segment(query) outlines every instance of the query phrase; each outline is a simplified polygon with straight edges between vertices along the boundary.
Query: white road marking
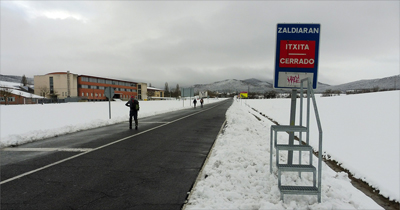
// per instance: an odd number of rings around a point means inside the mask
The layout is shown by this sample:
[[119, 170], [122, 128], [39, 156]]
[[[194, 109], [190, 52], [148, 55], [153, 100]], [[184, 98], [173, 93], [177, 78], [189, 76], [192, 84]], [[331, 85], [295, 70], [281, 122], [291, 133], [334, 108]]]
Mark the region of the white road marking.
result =
[[85, 152], [90, 151], [93, 149], [91, 148], [5, 148], [0, 150], [5, 151], [20, 151], [37, 152], [51, 152], [55, 151], [66, 152]]
[[104, 148], [123, 141], [131, 138], [148, 132], [167, 125], [176, 122], [194, 115], [198, 114], [216, 107], [220, 105], [216, 105], [214, 106], [203, 110], [180, 118], [175, 120], [155, 127], [127, 137], [120, 139], [110, 143], [104, 145], [75, 155], [59, 161], [50, 164], [42, 167], [19, 175], [0, 182], [0, 185], [4, 184], [34, 173], [45, 169], [62, 163], [72, 159], [74, 159], [81, 156], [94, 151]]
[[171, 123], [169, 122], [140, 122], [139, 120], [139, 124], [162, 124]]

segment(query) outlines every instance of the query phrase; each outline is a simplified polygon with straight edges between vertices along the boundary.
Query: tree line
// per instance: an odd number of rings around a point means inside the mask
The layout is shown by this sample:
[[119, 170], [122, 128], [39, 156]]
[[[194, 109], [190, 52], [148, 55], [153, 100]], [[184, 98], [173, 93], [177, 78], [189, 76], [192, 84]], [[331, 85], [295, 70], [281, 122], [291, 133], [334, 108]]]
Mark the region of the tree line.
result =
[[179, 84], [176, 84], [176, 88], [174, 89], [170, 89], [168, 83], [168, 82], [165, 83], [164, 92], [164, 96], [167, 97], [171, 97], [178, 98], [180, 95], [181, 97], [181, 93]]

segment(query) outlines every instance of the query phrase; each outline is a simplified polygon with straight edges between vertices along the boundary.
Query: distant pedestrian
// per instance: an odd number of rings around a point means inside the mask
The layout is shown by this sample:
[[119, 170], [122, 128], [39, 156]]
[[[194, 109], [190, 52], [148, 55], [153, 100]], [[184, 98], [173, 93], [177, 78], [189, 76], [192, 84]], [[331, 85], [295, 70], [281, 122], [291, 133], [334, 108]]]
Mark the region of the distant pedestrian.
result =
[[137, 99], [136, 99], [132, 96], [130, 100], [125, 104], [126, 106], [130, 107], [129, 120], [129, 129], [132, 129], [132, 117], [134, 118], [135, 124], [135, 128], [137, 131], [138, 127], [138, 113], [140, 106], [139, 108], [139, 103]]
[[201, 105], [201, 108], [203, 108], [203, 102], [204, 102], [202, 97], [200, 101]]
[[196, 97], [193, 102], [194, 106], [194, 108], [196, 108], [196, 104], [197, 102]]

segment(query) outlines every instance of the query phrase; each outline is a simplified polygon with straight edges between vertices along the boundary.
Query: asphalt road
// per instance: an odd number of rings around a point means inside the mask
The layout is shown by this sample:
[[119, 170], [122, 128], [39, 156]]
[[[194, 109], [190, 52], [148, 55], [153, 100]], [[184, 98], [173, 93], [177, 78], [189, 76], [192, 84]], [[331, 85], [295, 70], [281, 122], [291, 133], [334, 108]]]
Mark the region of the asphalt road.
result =
[[139, 130], [128, 130], [128, 122], [89, 130], [61, 136], [11, 148], [0, 150], [1, 180], [0, 184], [1, 198], [1, 210], [12, 209], [142, 209], [181, 209], [215, 140], [225, 120], [225, 114], [233, 100], [226, 100], [222, 102], [207, 105], [201, 108], [183, 110], [141, 119], [139, 114]]

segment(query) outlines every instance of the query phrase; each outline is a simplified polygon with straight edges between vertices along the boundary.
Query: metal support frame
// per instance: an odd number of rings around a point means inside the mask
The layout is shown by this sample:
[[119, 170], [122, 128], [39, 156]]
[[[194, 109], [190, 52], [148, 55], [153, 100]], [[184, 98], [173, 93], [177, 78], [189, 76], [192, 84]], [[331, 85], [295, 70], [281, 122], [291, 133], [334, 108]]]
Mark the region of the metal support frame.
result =
[[[299, 126], [295, 125], [296, 100], [297, 92], [296, 90], [292, 90], [290, 125], [272, 125], [270, 131], [270, 173], [272, 173], [272, 159], [273, 148], [276, 147], [276, 165], [278, 168], [278, 184], [281, 194], [281, 199], [283, 200], [285, 194], [300, 194], [317, 195], [319, 204], [321, 201], [321, 189], [322, 167], [322, 128], [317, 107], [315, 96], [312, 87], [311, 81], [308, 77], [301, 80], [300, 95], [301, 93], [300, 107], [300, 113]], [[299, 172], [299, 176], [301, 179], [301, 172], [313, 172], [313, 187], [303, 186], [281, 186], [281, 179], [282, 171], [293, 171]], [[309, 137], [311, 98], [313, 105], [319, 133], [318, 159], [318, 172], [313, 165], [312, 158], [313, 155], [311, 146], [309, 146]], [[303, 83], [307, 80], [307, 101], [306, 122], [306, 126], [303, 126]], [[277, 133], [282, 131], [289, 132], [289, 144], [285, 145], [279, 144], [277, 142]], [[288, 160], [287, 164], [279, 164], [279, 150], [288, 150]], [[308, 151], [310, 157], [308, 165], [302, 165], [301, 160], [301, 155], [302, 151]], [[299, 164], [293, 164], [293, 151], [299, 151]], [[294, 145], [293, 141], [295, 132], [299, 132], [300, 136], [300, 140], [299, 145]], [[306, 132], [306, 145], [302, 145], [302, 138], [303, 132]], [[316, 171], [318, 174], [318, 179], [316, 176]], [[319, 182], [316, 184], [316, 179]]]
[[[291, 95], [291, 104], [290, 121], [290, 126], [294, 126], [295, 125], [296, 111], [297, 89], [293, 89]], [[288, 164], [291, 165], [293, 164], [293, 151], [288, 151]], [[294, 145], [294, 132], [289, 132], [289, 145]]]
[[[307, 121], [306, 119], [307, 125], [307, 127], [306, 142], [308, 146], [309, 142], [309, 136], [310, 108], [310, 97], [312, 98], [313, 106], [315, 114], [319, 135], [318, 157], [318, 202], [321, 202], [321, 190], [322, 168], [322, 138], [323, 134], [322, 127], [320, 119], [316, 101], [313, 89], [312, 88], [312, 81], [308, 78], [304, 78], [306, 79], [301, 80], [301, 105], [302, 107], [303, 99], [303, 85], [306, 80], [307, 82]], [[312, 155], [310, 155], [310, 164], [312, 164]]]

